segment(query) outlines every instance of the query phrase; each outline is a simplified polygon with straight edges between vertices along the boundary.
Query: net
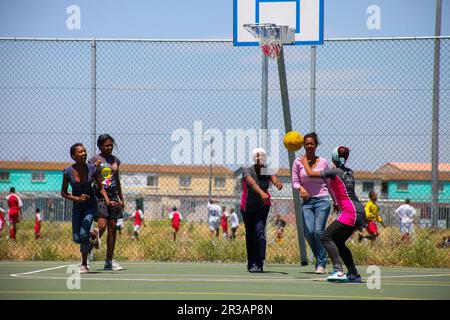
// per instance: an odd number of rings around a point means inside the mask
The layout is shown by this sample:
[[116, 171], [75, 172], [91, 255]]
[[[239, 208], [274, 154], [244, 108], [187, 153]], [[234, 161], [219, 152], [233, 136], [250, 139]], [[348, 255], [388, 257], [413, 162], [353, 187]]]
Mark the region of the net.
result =
[[244, 28], [254, 36], [258, 41], [260, 45], [262, 52], [267, 56], [273, 59], [278, 58], [282, 47], [289, 35], [293, 31], [287, 26], [282, 26], [274, 24], [268, 23], [263, 24], [245, 24]]

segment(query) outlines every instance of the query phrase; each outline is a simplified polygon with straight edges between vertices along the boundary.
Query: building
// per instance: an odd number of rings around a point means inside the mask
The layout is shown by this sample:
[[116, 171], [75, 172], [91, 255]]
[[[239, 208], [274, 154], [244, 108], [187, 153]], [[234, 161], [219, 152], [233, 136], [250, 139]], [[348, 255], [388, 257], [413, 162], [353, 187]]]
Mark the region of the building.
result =
[[[396, 200], [401, 200], [408, 198], [416, 202], [431, 202], [431, 179], [431, 163], [407, 163], [389, 162], [375, 171], [375, 175], [379, 177], [385, 183], [384, 190], [386, 198]], [[439, 190], [439, 203], [450, 203], [450, 164], [445, 163], [441, 163], [438, 168]]]
[[[132, 212], [137, 204], [142, 207], [147, 218], [163, 219], [174, 205], [183, 212], [183, 216], [195, 220], [206, 220], [206, 206], [209, 198], [210, 180], [211, 182], [211, 195], [227, 205], [235, 205], [235, 187], [233, 171], [223, 166], [206, 166], [126, 164], [122, 164], [120, 168], [120, 175], [123, 193], [126, 199], [126, 212]], [[63, 169], [72, 164], [58, 162], [0, 161], [0, 195], [3, 200], [9, 192], [9, 187], [14, 186], [24, 201], [24, 212], [28, 215], [32, 216], [36, 206], [42, 207], [44, 212], [53, 212], [64, 221], [71, 211], [71, 202], [63, 200], [60, 194]]]
[[[207, 220], [207, 206], [211, 187], [211, 195], [220, 200], [222, 205], [238, 209], [242, 189], [241, 180], [242, 169], [233, 171], [223, 166], [202, 166], [142, 164], [125, 164], [121, 164], [121, 182], [126, 201], [126, 212], [131, 213], [137, 204], [142, 206], [147, 219], [165, 219], [171, 207], [176, 206], [188, 220]], [[0, 161], [0, 206], [5, 206], [4, 199], [13, 185], [24, 200], [24, 212], [31, 217], [37, 206], [44, 210], [44, 219], [48, 213], [51, 219], [60, 220], [70, 219], [72, 203], [63, 199], [60, 195], [63, 169], [72, 164], [59, 162]], [[355, 171], [356, 183], [356, 193], [362, 202], [368, 201], [368, 192], [375, 190], [390, 214], [394, 215], [395, 208], [407, 198], [420, 210], [420, 216], [426, 220], [431, 220], [431, 165], [424, 163], [405, 163], [389, 162], [374, 171]], [[271, 214], [281, 214], [295, 220], [292, 194], [290, 170], [282, 167], [277, 173], [284, 186], [282, 190], [271, 189], [273, 203]], [[450, 164], [439, 165], [439, 219], [445, 221], [450, 215]]]

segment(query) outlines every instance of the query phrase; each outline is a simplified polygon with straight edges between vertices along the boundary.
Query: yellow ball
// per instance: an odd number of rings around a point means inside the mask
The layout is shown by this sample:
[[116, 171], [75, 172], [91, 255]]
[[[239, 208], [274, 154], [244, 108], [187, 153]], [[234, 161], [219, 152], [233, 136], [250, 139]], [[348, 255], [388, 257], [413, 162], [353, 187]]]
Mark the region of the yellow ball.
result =
[[304, 141], [303, 137], [299, 132], [293, 131], [289, 131], [284, 137], [283, 141], [284, 145], [288, 151], [297, 151], [301, 149], [303, 145], [303, 141]]

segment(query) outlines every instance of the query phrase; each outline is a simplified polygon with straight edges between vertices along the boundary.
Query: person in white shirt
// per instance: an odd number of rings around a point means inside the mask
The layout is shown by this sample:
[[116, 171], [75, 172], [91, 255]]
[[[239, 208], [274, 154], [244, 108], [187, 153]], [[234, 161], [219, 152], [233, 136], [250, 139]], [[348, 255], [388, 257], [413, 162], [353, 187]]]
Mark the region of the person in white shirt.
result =
[[413, 217], [416, 213], [416, 210], [410, 204], [410, 199], [405, 199], [405, 203], [398, 208], [397, 208], [395, 212], [399, 216], [400, 220], [400, 230], [402, 237], [402, 241], [408, 241], [410, 240], [410, 236], [413, 230]]
[[236, 237], [236, 233], [239, 223], [239, 219], [235, 211], [234, 212], [234, 208], [230, 208], [230, 213], [231, 229], [232, 233], [231, 234], [231, 239], [235, 239]]
[[218, 206], [218, 201], [214, 199], [211, 199], [208, 204], [207, 206], [208, 212], [208, 220], [209, 228], [211, 233], [211, 237], [214, 237], [214, 234], [218, 239], [219, 233], [220, 224], [221, 216], [221, 208], [219, 204]]
[[121, 230], [123, 229], [124, 225], [124, 223], [123, 218], [119, 218], [118, 220], [117, 218], [116, 229], [119, 235], [121, 235]]

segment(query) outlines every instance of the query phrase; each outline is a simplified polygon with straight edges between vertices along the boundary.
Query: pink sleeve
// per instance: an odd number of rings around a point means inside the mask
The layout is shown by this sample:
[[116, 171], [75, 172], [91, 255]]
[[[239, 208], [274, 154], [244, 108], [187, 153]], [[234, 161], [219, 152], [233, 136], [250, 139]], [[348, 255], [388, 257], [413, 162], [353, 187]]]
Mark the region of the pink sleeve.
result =
[[299, 189], [302, 183], [300, 175], [300, 169], [301, 171], [300, 163], [298, 159], [295, 159], [294, 163], [293, 164], [291, 181], [292, 179], [292, 185], [293, 189]]

